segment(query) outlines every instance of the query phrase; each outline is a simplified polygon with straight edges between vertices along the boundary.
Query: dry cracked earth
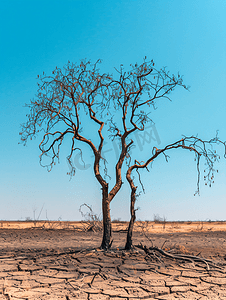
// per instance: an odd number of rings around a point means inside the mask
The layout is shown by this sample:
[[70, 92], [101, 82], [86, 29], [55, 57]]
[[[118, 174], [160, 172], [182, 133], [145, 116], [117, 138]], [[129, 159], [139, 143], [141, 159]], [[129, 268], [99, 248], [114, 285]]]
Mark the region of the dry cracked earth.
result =
[[[209, 234], [205, 233], [173, 234], [156, 234], [152, 236], [152, 243], [160, 248], [160, 244], [165, 244], [164, 248], [167, 253], [173, 254], [194, 255], [195, 250], [204, 253], [203, 257], [211, 259], [211, 261], [185, 259], [185, 260], [167, 257], [154, 250], [148, 253], [137, 247], [130, 251], [123, 250], [123, 244], [125, 240], [125, 232], [114, 233], [114, 242], [111, 250], [103, 251], [97, 248], [101, 241], [101, 232], [89, 232], [83, 233], [70, 230], [12, 229], [0, 229], [0, 299], [16, 300], [21, 299], [59, 299], [70, 300], [74, 299], [89, 300], [98, 300], [112, 299], [116, 300], [145, 299], [226, 299], [226, 276], [225, 251], [222, 246], [225, 233], [220, 234], [219, 232]], [[145, 243], [143, 237], [136, 233], [134, 239], [134, 244]], [[211, 240], [213, 245], [211, 249]]]

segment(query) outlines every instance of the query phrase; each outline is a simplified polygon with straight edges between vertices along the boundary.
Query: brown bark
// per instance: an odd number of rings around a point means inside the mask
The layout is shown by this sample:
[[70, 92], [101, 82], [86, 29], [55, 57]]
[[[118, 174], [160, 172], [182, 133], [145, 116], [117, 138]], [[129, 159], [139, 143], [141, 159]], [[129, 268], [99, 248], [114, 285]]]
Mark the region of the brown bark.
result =
[[132, 145], [133, 141], [129, 141], [131, 142], [127, 145], [125, 140], [128, 134], [126, 133], [120, 137], [121, 139], [121, 151], [120, 156], [116, 165], [115, 170], [116, 178], [116, 182], [114, 186], [111, 190], [109, 194], [109, 198], [110, 202], [111, 202], [120, 189], [122, 185], [122, 180], [121, 171], [122, 165], [128, 152], [129, 147]]
[[99, 162], [100, 156], [96, 155], [95, 156], [94, 170], [95, 174], [96, 177], [102, 186], [102, 202], [103, 222], [103, 237], [102, 241], [101, 248], [106, 250], [110, 248], [112, 244], [113, 240], [112, 239], [112, 229], [111, 225], [110, 208], [110, 204], [113, 199], [120, 189], [122, 185], [121, 169], [129, 147], [132, 143], [132, 141], [127, 145], [125, 141], [126, 135], [125, 133], [125, 135], [121, 137], [122, 147], [120, 156], [115, 168], [116, 176], [116, 182], [114, 186], [111, 190], [109, 194], [108, 191], [108, 185], [99, 174]]
[[135, 208], [134, 209], [136, 198], [136, 191], [137, 187], [135, 187], [131, 179], [131, 184], [134, 186], [131, 189], [131, 200], [130, 209], [131, 217], [130, 222], [128, 228], [127, 235], [127, 239], [125, 247], [125, 250], [130, 250], [132, 246], [132, 236], [134, 224], [136, 219]]
[[110, 207], [110, 202], [108, 196], [108, 185], [105, 185], [102, 189], [102, 202], [103, 220], [103, 236], [102, 240], [101, 249], [102, 249], [106, 250], [110, 248], [112, 243], [112, 230], [111, 226]]
[[135, 166], [135, 164], [128, 169], [126, 176], [126, 178], [130, 186], [131, 190], [131, 198], [130, 209], [131, 217], [127, 233], [127, 239], [125, 247], [126, 250], [130, 250], [132, 246], [132, 237], [133, 229], [136, 217], [135, 213], [135, 209], [136, 193], [137, 188], [134, 184], [133, 180], [131, 177], [131, 173], [133, 170]]

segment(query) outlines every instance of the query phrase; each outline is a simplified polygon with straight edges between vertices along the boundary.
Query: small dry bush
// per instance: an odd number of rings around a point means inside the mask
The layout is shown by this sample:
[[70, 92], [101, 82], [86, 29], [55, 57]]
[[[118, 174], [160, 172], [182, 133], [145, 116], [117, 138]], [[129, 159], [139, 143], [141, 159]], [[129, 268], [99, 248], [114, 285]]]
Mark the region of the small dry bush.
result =
[[161, 217], [157, 214], [154, 214], [153, 222], [154, 221], [156, 223], [165, 223], [166, 221], [166, 217], [165, 216]]
[[[84, 219], [82, 222], [81, 220], [81, 222], [83, 226], [83, 230], [87, 232], [88, 231], [92, 231], [96, 232], [97, 231], [101, 231], [102, 229], [102, 222], [99, 216], [95, 213], [94, 213], [92, 209], [88, 204], [85, 203], [80, 206], [79, 211]], [[88, 208], [88, 211], [86, 213], [82, 211], [82, 207], [83, 209], [84, 207]]]

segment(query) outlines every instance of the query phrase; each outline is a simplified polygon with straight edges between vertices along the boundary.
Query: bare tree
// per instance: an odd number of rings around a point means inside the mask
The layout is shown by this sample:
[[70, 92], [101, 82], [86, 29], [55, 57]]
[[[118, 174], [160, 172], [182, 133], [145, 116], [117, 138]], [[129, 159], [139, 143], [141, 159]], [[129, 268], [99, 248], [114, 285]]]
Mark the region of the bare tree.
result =
[[214, 138], [208, 141], [206, 141], [194, 136], [184, 137], [180, 140], [166, 146], [162, 149], [158, 149], [155, 147], [153, 147], [151, 157], [145, 162], [139, 162], [135, 159], [135, 163], [128, 168], [126, 176], [127, 180], [129, 183], [131, 190], [130, 209], [131, 217], [127, 233], [127, 239], [125, 247], [127, 250], [131, 249], [132, 243], [132, 236], [133, 228], [136, 217], [135, 203], [137, 196], [136, 192], [138, 187], [134, 183], [134, 178], [131, 177], [131, 174], [134, 169], [137, 171], [139, 178], [143, 191], [144, 191], [144, 187], [142, 183], [140, 175], [139, 170], [146, 168], [149, 172], [148, 165], [154, 161], [160, 154], [164, 155], [167, 162], [169, 156], [166, 154], [169, 150], [178, 149], [188, 150], [194, 153], [197, 169], [197, 189], [194, 195], [199, 194], [200, 182], [200, 160], [202, 156], [205, 162], [204, 177], [205, 185], [209, 185], [211, 188], [211, 185], [214, 181], [214, 173], [219, 171], [214, 168], [215, 162], [219, 161], [220, 157], [217, 153], [213, 146], [216, 145], [220, 145], [220, 144], [224, 146], [224, 156], [226, 159], [226, 142], [221, 141], [218, 137], [218, 133]]
[[[71, 168], [70, 175], [75, 175], [75, 169], [72, 163], [72, 156], [75, 151], [79, 151], [82, 156], [82, 150], [77, 142], [87, 143], [94, 155], [93, 167], [95, 176], [102, 188], [103, 237], [101, 248], [106, 249], [112, 245], [112, 236], [110, 210], [110, 204], [122, 185], [121, 169], [124, 161], [129, 158], [129, 152], [133, 143], [129, 136], [136, 131], [143, 131], [147, 123], [152, 121], [149, 117], [152, 107], [155, 108], [155, 101], [159, 99], [170, 99], [169, 95], [178, 85], [186, 88], [180, 75], [169, 75], [165, 68], [159, 70], [155, 69], [153, 61], [147, 62], [146, 57], [141, 65], [131, 65], [131, 71], [125, 72], [122, 64], [117, 72], [117, 80], [111, 75], [105, 73], [101, 75], [97, 66], [99, 62], [92, 64], [88, 61], [81, 61], [80, 66], [69, 62], [63, 70], [56, 67], [50, 76], [45, 75], [39, 76], [38, 91], [35, 99], [27, 106], [30, 110], [27, 122], [22, 125], [21, 140], [26, 144], [27, 140], [36, 136], [39, 132], [43, 130], [43, 138], [39, 146], [41, 151], [40, 160], [41, 165], [47, 167], [49, 172], [59, 158], [61, 146], [67, 135], [71, 137], [71, 144], [69, 154], [67, 158]], [[115, 184], [109, 192], [109, 185], [106, 179], [107, 173], [106, 164], [103, 173], [100, 172], [100, 162], [106, 163], [102, 156], [104, 142], [103, 129], [106, 124], [112, 139], [119, 138], [121, 149], [115, 168]], [[96, 125], [99, 141], [97, 146], [82, 130], [82, 126], [90, 128], [85, 115]], [[43, 159], [46, 155], [50, 157], [50, 162], [43, 165]]]

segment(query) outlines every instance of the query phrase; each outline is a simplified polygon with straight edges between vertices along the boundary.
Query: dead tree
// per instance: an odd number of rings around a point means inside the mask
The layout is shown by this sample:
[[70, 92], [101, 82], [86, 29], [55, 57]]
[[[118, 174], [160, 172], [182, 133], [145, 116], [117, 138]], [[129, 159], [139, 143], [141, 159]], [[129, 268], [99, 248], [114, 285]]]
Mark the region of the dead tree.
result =
[[126, 251], [127, 250], [131, 249], [132, 243], [132, 235], [134, 223], [136, 218], [135, 211], [136, 192], [137, 188], [134, 183], [134, 180], [131, 176], [132, 171], [135, 169], [138, 174], [140, 183], [144, 192], [144, 188], [140, 176], [139, 170], [145, 168], [149, 171], [147, 167], [151, 163], [162, 153], [165, 157], [166, 161], [168, 161], [169, 156], [166, 154], [169, 150], [178, 149], [188, 150], [194, 153], [195, 157], [196, 164], [197, 170], [197, 189], [194, 195], [199, 194], [200, 190], [200, 160], [202, 156], [205, 161], [204, 177], [205, 185], [209, 185], [211, 188], [211, 184], [214, 183], [214, 173], [219, 171], [214, 168], [215, 162], [219, 161], [220, 157], [214, 148], [214, 145], [223, 145], [224, 149], [224, 156], [226, 159], [226, 142], [221, 141], [216, 133], [216, 137], [208, 141], [206, 141], [194, 136], [184, 137], [178, 141], [168, 145], [162, 149], [153, 148], [152, 153], [150, 157], [145, 163], [141, 163], [136, 160], [134, 164], [129, 167], [127, 171], [126, 177], [131, 189], [130, 209], [131, 217], [127, 233], [127, 239], [125, 247]]
[[[131, 133], [144, 130], [147, 123], [152, 121], [149, 117], [151, 107], [155, 107], [155, 101], [159, 99], [168, 99], [171, 92], [178, 86], [186, 88], [180, 75], [169, 75], [165, 68], [158, 70], [154, 68], [154, 61], [149, 62], [145, 59], [141, 65], [131, 66], [130, 72], [125, 72], [122, 65], [115, 80], [112, 75], [106, 74], [101, 75], [97, 67], [99, 61], [94, 64], [82, 60], [79, 66], [69, 62], [63, 69], [56, 68], [50, 76], [45, 75], [39, 76], [37, 97], [26, 106], [30, 109], [27, 122], [22, 125], [21, 139], [24, 144], [43, 131], [43, 138], [39, 146], [41, 151], [40, 160], [41, 165], [47, 167], [49, 171], [59, 159], [60, 149], [63, 141], [67, 136], [71, 137], [71, 145], [67, 159], [71, 168], [70, 175], [75, 175], [75, 169], [72, 163], [72, 156], [75, 151], [83, 152], [80, 146], [83, 142], [88, 145], [94, 154], [94, 160], [93, 167], [95, 176], [101, 186], [102, 192], [103, 236], [101, 248], [106, 249], [112, 245], [112, 236], [110, 210], [110, 204], [122, 185], [121, 171], [123, 163], [128, 156], [133, 140], [129, 139]], [[106, 180], [107, 170], [105, 164], [104, 173], [100, 173], [100, 161], [106, 162], [102, 157], [104, 140], [103, 128], [107, 125], [112, 137], [120, 140], [121, 149], [115, 167], [116, 182], [110, 191], [108, 182]], [[99, 140], [98, 145], [83, 133], [82, 127], [90, 129], [90, 121], [96, 126]], [[46, 164], [41, 164], [46, 156], [50, 156], [50, 162]], [[121, 123], [116, 125], [119, 118]], [[88, 123], [85, 115], [87, 115]]]

